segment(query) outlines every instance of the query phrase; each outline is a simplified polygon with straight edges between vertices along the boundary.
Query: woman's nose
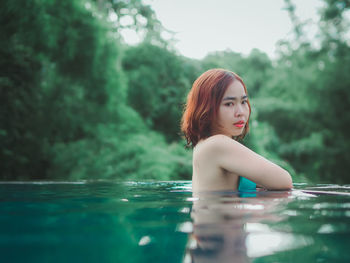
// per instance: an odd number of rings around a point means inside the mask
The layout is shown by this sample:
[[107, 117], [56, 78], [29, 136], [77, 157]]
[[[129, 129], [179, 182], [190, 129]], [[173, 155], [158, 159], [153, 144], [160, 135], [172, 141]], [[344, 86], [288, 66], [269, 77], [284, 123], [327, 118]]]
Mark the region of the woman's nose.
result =
[[237, 106], [235, 111], [235, 115], [237, 116], [241, 116], [243, 113], [243, 108], [241, 104], [237, 104], [239, 105], [235, 105]]

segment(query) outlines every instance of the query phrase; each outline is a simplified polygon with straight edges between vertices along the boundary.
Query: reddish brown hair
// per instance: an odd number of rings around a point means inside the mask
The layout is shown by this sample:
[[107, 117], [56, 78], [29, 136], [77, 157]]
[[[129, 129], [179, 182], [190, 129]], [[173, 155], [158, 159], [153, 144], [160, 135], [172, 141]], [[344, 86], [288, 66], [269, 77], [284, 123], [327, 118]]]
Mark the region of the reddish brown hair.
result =
[[[243, 81], [236, 73], [222, 69], [212, 69], [203, 73], [193, 84], [192, 88], [187, 97], [187, 101], [181, 123], [181, 129], [187, 141], [187, 146], [191, 146], [194, 147], [200, 140], [211, 136], [211, 125], [216, 119], [218, 113], [218, 109], [224, 94], [231, 83], [237, 80], [242, 84], [247, 95], [248, 95], [246, 87]], [[242, 133], [237, 139], [243, 139], [249, 130], [249, 119], [251, 111], [251, 107], [248, 99], [249, 115], [245, 128]]]

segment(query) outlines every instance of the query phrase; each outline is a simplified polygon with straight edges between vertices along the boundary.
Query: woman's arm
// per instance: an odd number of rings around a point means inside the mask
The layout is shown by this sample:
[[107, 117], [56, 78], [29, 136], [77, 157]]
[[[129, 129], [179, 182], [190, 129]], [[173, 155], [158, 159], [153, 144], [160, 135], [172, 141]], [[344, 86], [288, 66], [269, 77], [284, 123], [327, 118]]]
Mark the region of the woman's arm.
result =
[[292, 179], [290, 175], [287, 171], [256, 153], [238, 142], [223, 135], [216, 135], [207, 139], [207, 147], [209, 147], [206, 152], [211, 155], [210, 157], [220, 168], [246, 178], [268, 189], [290, 189], [293, 187], [292, 183]]

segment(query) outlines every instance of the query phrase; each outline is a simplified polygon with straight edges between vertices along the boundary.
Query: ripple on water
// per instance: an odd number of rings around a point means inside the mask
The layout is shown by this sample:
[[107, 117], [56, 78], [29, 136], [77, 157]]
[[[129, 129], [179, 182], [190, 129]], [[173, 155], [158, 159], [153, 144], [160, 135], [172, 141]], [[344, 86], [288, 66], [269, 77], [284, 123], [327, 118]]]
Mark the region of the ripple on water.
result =
[[[12, 262], [44, 262], [43, 259], [53, 259], [72, 258], [72, 251], [77, 252], [83, 261], [123, 262], [126, 258], [132, 262], [182, 262], [184, 250], [194, 258], [205, 257], [213, 262], [224, 262], [234, 258], [239, 263], [259, 258], [260, 262], [350, 262], [348, 247], [350, 207], [350, 186], [296, 184], [294, 190], [289, 192], [270, 191], [256, 192], [244, 198], [236, 192], [214, 193], [198, 197], [191, 196], [191, 181], [159, 181], [126, 182], [106, 180], [92, 181], [82, 181], [73, 182], [63, 181], [17, 182], [0, 182], [0, 202], [1, 208], [0, 223], [1, 229], [0, 242], [4, 248], [3, 257], [13, 258]], [[22, 253], [12, 253], [15, 251], [25, 251]], [[60, 246], [58, 251], [51, 249]]]

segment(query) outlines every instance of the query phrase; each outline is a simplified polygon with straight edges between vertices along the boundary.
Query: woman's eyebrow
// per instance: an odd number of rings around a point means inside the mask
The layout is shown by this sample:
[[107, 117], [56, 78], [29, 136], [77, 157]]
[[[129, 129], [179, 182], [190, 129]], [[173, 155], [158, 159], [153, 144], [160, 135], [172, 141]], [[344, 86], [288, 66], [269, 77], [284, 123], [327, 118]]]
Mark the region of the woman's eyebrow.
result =
[[[223, 101], [228, 100], [237, 100], [237, 97], [228, 96], [228, 97], [223, 98]], [[249, 96], [245, 95], [241, 97], [241, 100], [249, 98], [247, 97]]]

